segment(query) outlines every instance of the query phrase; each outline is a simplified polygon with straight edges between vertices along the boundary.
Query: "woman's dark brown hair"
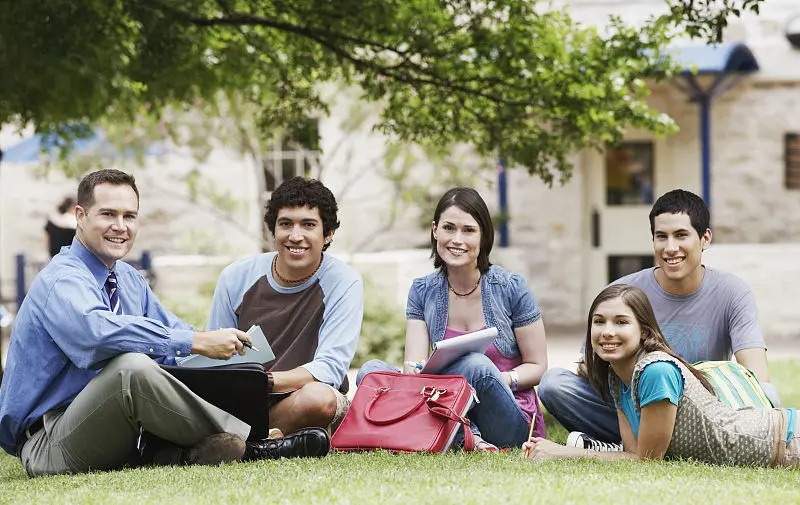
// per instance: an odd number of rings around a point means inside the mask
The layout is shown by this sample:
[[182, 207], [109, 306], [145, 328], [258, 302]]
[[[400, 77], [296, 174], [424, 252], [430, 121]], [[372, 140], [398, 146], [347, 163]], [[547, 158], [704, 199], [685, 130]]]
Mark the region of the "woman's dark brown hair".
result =
[[590, 308], [588, 317], [584, 356], [589, 382], [602, 397], [606, 403], [612, 403], [609, 387], [609, 373], [611, 373], [609, 363], [599, 358], [592, 348], [591, 334], [592, 320], [598, 306], [606, 301], [618, 298], [633, 312], [642, 332], [641, 349], [646, 352], [661, 351], [675, 358], [688, 368], [710, 393], [714, 393], [713, 388], [701, 373], [679, 356], [671, 349], [659, 327], [651, 305], [645, 293], [636, 287], [624, 284], [616, 284], [605, 288], [597, 295]]
[[[479, 225], [481, 236], [480, 247], [477, 260], [477, 265], [480, 272], [484, 274], [488, 271], [492, 264], [488, 258], [494, 242], [494, 229], [490, 213], [483, 199], [475, 189], [467, 187], [455, 187], [448, 190], [440, 199], [434, 212], [433, 221], [438, 227], [442, 213], [450, 207], [455, 206], [473, 217]], [[439, 269], [446, 274], [447, 270], [446, 264], [437, 252], [437, 242], [432, 229], [430, 235], [431, 257], [434, 261], [434, 267]]]

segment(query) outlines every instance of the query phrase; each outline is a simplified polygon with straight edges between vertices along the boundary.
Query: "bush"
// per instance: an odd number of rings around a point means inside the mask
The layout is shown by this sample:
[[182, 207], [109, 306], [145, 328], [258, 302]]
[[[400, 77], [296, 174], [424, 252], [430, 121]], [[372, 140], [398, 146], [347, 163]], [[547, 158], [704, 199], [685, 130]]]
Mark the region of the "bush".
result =
[[366, 361], [375, 358], [399, 365], [403, 361], [405, 338], [405, 330], [406, 322], [403, 308], [394, 303], [388, 302], [376, 293], [376, 289], [365, 280], [365, 300], [364, 315], [359, 343], [351, 366], [355, 368], [359, 367]]
[[157, 294], [161, 303], [186, 323], [190, 324], [200, 331], [205, 330], [207, 324], [216, 281], [212, 280], [199, 285], [196, 291], [187, 293], [179, 299], [173, 297], [165, 294]]

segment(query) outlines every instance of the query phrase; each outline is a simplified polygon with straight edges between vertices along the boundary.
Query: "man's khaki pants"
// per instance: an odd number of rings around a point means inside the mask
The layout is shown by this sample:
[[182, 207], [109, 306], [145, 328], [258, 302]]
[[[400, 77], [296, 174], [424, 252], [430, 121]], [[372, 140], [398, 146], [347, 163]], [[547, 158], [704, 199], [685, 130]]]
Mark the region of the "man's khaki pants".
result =
[[205, 401], [193, 393], [146, 355], [130, 353], [115, 357], [78, 395], [66, 409], [54, 409], [43, 416], [44, 428], [33, 434], [20, 450], [20, 458], [27, 474], [31, 477], [45, 475], [115, 469], [134, 462], [135, 448], [140, 428], [178, 446], [191, 446], [210, 435], [226, 432], [246, 439], [250, 431], [249, 425]]

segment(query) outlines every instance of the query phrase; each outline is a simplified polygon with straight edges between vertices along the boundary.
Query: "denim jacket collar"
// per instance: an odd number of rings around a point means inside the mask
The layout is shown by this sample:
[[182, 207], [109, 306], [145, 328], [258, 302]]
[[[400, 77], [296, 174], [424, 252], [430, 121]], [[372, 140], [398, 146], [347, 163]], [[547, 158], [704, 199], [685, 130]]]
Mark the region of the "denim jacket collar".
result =
[[[501, 354], [509, 358], [515, 357], [519, 355], [516, 339], [507, 317], [501, 315], [510, 308], [504, 306], [509, 283], [512, 273], [494, 264], [481, 278], [481, 300], [486, 327], [498, 327], [498, 336], [493, 343]], [[429, 335], [432, 344], [443, 340], [446, 329], [449, 300], [446, 275], [440, 270], [426, 277], [426, 288], [434, 290], [436, 308], [435, 313], [430, 315], [436, 320], [426, 321], [429, 327]], [[497, 314], [501, 314], [500, 319]]]

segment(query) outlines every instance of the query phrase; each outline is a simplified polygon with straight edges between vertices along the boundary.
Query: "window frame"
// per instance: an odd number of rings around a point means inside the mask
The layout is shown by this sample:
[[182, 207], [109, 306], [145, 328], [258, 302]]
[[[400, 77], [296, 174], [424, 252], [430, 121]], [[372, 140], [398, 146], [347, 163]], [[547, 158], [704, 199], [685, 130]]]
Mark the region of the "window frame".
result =
[[784, 188], [790, 190], [800, 190], [800, 133], [788, 132], [784, 136]]
[[[637, 205], [652, 205], [655, 199], [654, 195], [656, 183], [656, 142], [653, 140], [626, 140], [614, 146], [607, 146], [603, 158], [604, 184], [604, 203], [606, 207], [621, 207]], [[649, 197], [649, 201], [642, 201], [635, 203], [613, 203], [611, 198], [609, 198], [609, 166], [608, 161], [609, 150], [621, 150], [627, 147], [637, 148], [642, 146], [649, 148], [649, 160], [650, 164], [649, 171], [651, 188]]]

